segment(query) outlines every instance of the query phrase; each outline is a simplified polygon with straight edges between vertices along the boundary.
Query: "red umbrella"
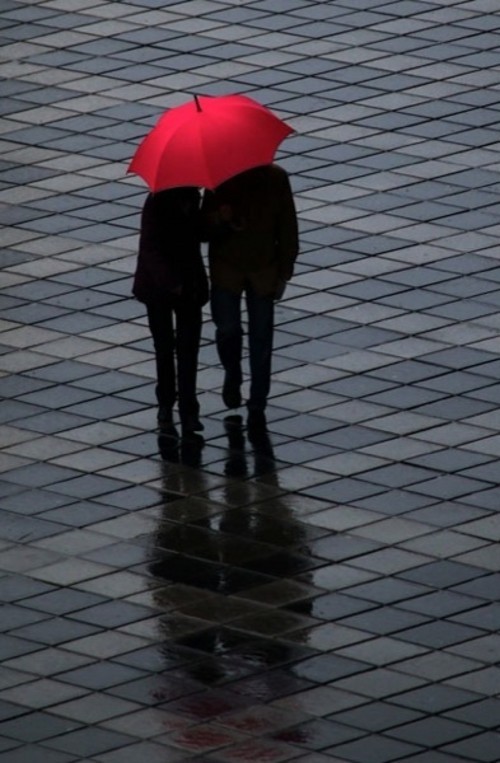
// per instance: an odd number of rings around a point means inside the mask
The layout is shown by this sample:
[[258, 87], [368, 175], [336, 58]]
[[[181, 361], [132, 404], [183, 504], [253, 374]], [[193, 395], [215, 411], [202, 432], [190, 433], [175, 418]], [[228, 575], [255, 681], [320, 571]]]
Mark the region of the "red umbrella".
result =
[[231, 177], [253, 167], [272, 163], [278, 144], [294, 130], [269, 110], [247, 96], [236, 95], [213, 97], [195, 97], [194, 101], [174, 108], [165, 113], [139, 146], [127, 171], [139, 174], [153, 191], [182, 186], [194, 186], [212, 189]]

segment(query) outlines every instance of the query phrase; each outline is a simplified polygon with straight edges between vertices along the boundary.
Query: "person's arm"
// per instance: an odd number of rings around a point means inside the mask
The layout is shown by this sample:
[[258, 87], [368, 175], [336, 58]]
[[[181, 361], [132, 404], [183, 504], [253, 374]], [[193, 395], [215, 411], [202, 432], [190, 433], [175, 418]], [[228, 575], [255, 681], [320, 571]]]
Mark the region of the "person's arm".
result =
[[169, 203], [165, 203], [165, 199], [159, 195], [151, 193], [147, 197], [142, 211], [139, 244], [139, 257], [142, 272], [147, 274], [148, 288], [156, 291], [161, 290], [177, 293], [182, 281], [178, 250], [181, 243], [181, 222]]
[[277, 251], [279, 263], [279, 277], [283, 284], [283, 292], [284, 290], [284, 284], [293, 277], [294, 264], [299, 251], [298, 225], [296, 211], [291, 187], [289, 179], [285, 172], [283, 173], [277, 224]]
[[221, 204], [213, 191], [205, 190], [202, 202], [201, 211], [200, 233], [202, 241], [207, 241], [225, 236], [229, 231], [233, 229], [233, 213], [230, 204]]
[[158, 250], [157, 221], [156, 207], [154, 195], [150, 193], [147, 197], [143, 206], [141, 217], [139, 244], [139, 255], [143, 257], [151, 257]]

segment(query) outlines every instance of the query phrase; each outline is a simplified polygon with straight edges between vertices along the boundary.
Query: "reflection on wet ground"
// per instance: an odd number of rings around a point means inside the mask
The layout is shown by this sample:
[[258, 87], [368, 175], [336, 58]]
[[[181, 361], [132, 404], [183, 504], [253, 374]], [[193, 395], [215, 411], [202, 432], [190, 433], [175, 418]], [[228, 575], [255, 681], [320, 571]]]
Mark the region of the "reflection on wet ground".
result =
[[[153, 600], [164, 613], [159, 616], [159, 633], [165, 640], [161, 652], [165, 660], [163, 675], [153, 696], [167, 712], [203, 724], [201, 728], [181, 733], [180, 738], [191, 751], [237, 745], [244, 760], [255, 754], [271, 760], [285, 753], [288, 742], [311, 750], [339, 740], [337, 724], [315, 723], [301, 705], [300, 696], [304, 695], [311, 704], [317, 687], [335, 678], [362, 671], [369, 666], [329, 656], [309, 644], [309, 629], [321, 621], [311, 616], [312, 605], [321, 590], [315, 587], [310, 571], [325, 565], [325, 560], [313, 556], [307, 542], [326, 535], [325, 531], [297, 522], [292, 497], [280, 488], [271, 435], [265, 427], [247, 431], [240, 416], [230, 416], [224, 420], [227, 443], [224, 453], [223, 473], [229, 478], [219, 483], [215, 502], [203, 496], [211, 487], [203, 484], [203, 437], [197, 435], [187, 439], [161, 433], [157, 439], [167, 478], [164, 491], [168, 499], [162, 507], [148, 565], [154, 583]], [[264, 479], [265, 491], [260, 502], [255, 503], [255, 485], [249, 479]], [[198, 469], [196, 498], [189, 496], [192, 469]], [[177, 467], [176, 488], [184, 497], [172, 494], [171, 466]], [[269, 736], [266, 742], [249, 741], [248, 735]], [[343, 740], [359, 736], [344, 726]], [[296, 605], [300, 603], [306, 611], [297, 612]]]

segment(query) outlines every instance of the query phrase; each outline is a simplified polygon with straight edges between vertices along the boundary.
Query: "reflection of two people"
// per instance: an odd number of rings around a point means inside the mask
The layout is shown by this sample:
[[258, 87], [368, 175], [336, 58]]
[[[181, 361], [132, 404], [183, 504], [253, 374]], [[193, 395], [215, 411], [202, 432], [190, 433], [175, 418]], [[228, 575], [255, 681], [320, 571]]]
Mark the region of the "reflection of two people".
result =
[[[203, 488], [203, 472], [200, 468], [203, 445], [203, 438], [185, 439], [159, 436], [161, 457], [168, 463], [181, 465], [176, 479], [184, 479], [184, 489], [174, 503], [166, 502], [157, 532], [154, 556], [150, 569], [158, 583], [156, 603], [168, 605], [169, 610], [163, 620], [166, 641], [171, 649], [175, 646], [198, 650], [199, 660], [190, 660], [186, 668], [190, 676], [206, 684], [215, 684], [244, 669], [245, 673], [284, 661], [291, 646], [272, 638], [266, 639], [250, 626], [245, 627], [245, 617], [262, 617], [270, 612], [274, 619], [279, 612], [276, 608], [266, 609], [258, 592], [286, 577], [304, 572], [300, 550], [304, 540], [302, 526], [294, 520], [285, 496], [280, 490], [271, 438], [265, 426], [243, 428], [242, 417], [230, 416], [225, 419], [227, 442], [224, 470], [227, 480], [218, 488], [215, 501]], [[175, 617], [200, 619], [200, 628], [176, 638]], [[176, 590], [186, 593], [185, 603], [177, 600], [175, 609], [171, 603]], [[196, 489], [189, 491], [190, 476], [195, 478]], [[165, 474], [166, 484], [171, 489], [167, 466]]]

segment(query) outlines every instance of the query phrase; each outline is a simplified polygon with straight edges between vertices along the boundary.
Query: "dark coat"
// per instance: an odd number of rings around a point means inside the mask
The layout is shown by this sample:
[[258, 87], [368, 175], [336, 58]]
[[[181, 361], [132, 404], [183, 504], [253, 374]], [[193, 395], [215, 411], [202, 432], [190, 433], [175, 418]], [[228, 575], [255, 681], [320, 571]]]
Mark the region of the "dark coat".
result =
[[173, 294], [200, 304], [205, 304], [208, 300], [208, 282], [201, 254], [199, 239], [199, 215], [200, 195], [198, 189], [189, 187], [171, 189], [155, 193], [150, 193], [147, 197], [142, 211], [138, 257], [132, 292], [140, 302], [163, 302]]
[[239, 294], [248, 282], [259, 293], [266, 295], [275, 293], [279, 283], [288, 281], [293, 275], [294, 263], [298, 253], [298, 230], [296, 212], [289, 179], [285, 170], [276, 165], [266, 165], [249, 170], [234, 177], [217, 187], [213, 192], [206, 190], [202, 204], [203, 237], [209, 241], [209, 265], [212, 284]]

